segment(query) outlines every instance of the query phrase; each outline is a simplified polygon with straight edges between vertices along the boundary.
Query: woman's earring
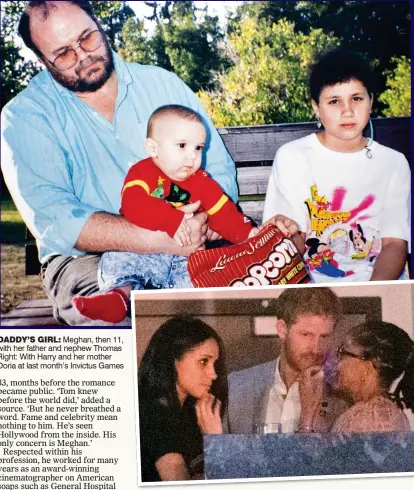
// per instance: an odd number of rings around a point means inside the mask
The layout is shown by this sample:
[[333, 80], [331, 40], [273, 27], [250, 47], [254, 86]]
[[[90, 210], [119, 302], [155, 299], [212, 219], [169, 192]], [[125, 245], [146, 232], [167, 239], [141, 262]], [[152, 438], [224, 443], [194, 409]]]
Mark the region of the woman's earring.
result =
[[322, 124], [318, 116], [317, 119], [317, 127], [319, 130], [322, 126]]

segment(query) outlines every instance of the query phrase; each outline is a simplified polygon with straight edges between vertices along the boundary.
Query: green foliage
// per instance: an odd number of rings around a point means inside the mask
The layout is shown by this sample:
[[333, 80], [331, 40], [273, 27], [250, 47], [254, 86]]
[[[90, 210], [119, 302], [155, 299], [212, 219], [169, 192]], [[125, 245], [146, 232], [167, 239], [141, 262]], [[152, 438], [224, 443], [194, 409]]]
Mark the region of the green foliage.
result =
[[334, 36], [341, 39], [343, 46], [363, 54], [369, 59], [375, 61], [375, 69], [377, 80], [377, 87], [376, 94], [382, 93], [386, 89], [385, 71], [393, 69], [392, 57], [410, 56], [410, 42], [411, 18], [410, 1], [324, 1], [320, 2], [304, 1], [290, 1], [252, 2], [248, 1], [242, 3], [229, 23], [229, 28], [237, 31], [240, 20], [246, 17], [264, 21], [270, 25], [283, 18], [294, 23], [296, 32], [309, 33], [311, 29], [321, 29], [325, 34]]
[[25, 87], [32, 76], [37, 72], [37, 68], [33, 62], [24, 60], [20, 53], [20, 49], [15, 43], [15, 35], [20, 17], [26, 2], [13, 2], [1, 2], [1, 56], [2, 62], [1, 71], [2, 87], [1, 108], [21, 91]]
[[155, 31], [150, 37], [145, 31], [142, 22], [131, 20], [125, 24], [122, 36], [124, 44], [123, 48], [119, 50], [121, 56], [127, 61], [131, 61], [154, 64], [174, 72], [195, 91], [214, 87], [212, 73], [226, 67], [228, 63], [221, 53], [220, 48], [223, 39], [223, 35], [220, 30], [217, 17], [209, 16], [206, 9], [197, 9], [192, 1], [168, 1], [162, 6], [155, 2], [144, 2], [152, 8], [153, 12], [149, 19], [154, 20], [157, 24]]
[[310, 29], [309, 34], [295, 32], [294, 24], [283, 19], [272, 25], [246, 16], [241, 22], [238, 29], [229, 36], [229, 48], [232, 53], [234, 64], [227, 72], [218, 76], [219, 90], [199, 92], [199, 97], [217, 126], [236, 125], [251, 125], [306, 121], [313, 118], [308, 89], [308, 71], [315, 57], [325, 50], [337, 46], [340, 41], [336, 38], [323, 33], [321, 29]]
[[126, 61], [144, 64], [156, 64], [156, 58], [151, 41], [146, 35], [144, 28], [144, 22], [139, 20], [136, 18], [129, 18], [123, 26], [122, 35], [123, 40], [122, 45], [118, 50], [118, 54]]
[[113, 49], [118, 50], [122, 45], [122, 39], [121, 35], [123, 27], [127, 20], [135, 17], [134, 11], [123, 1], [92, 1], [94, 11], [107, 35]]
[[402, 57], [398, 58], [393, 57], [391, 60], [396, 65], [394, 71], [388, 70], [385, 72], [387, 89], [379, 96], [380, 101], [384, 103], [385, 107], [383, 111], [384, 116], [388, 117], [411, 116], [411, 60], [403, 55]]
[[[147, 18], [154, 21], [155, 29], [150, 32], [145, 31], [143, 19], [138, 19], [126, 1], [93, 1], [94, 10], [110, 40], [112, 47], [127, 61], [157, 65], [174, 72], [195, 91], [199, 91], [201, 99], [217, 125], [238, 124], [257, 124], [304, 121], [312, 118], [307, 87], [308, 69], [315, 55], [327, 48], [342, 44], [366, 55], [374, 61], [379, 80], [377, 86], [379, 114], [388, 115], [410, 114], [410, 6], [408, 1], [340, 1], [303, 1], [243, 2], [229, 20], [226, 40], [216, 17], [208, 15], [206, 8], [198, 9], [193, 1], [167, 1], [165, 2], [145, 1], [153, 11]], [[17, 24], [26, 2], [22, 1], [1, 1], [2, 106], [24, 88], [37, 69], [35, 64], [23, 59], [16, 44]]]

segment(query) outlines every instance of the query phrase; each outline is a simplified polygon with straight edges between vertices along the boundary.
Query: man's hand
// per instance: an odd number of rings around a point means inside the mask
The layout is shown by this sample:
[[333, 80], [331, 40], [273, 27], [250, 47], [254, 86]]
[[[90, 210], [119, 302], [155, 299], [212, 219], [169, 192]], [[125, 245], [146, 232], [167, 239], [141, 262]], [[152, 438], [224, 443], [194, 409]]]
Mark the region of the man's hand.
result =
[[199, 249], [203, 248], [206, 238], [207, 222], [207, 212], [199, 213], [193, 216], [193, 212], [199, 208], [199, 202], [184, 206], [180, 208], [190, 216], [186, 223], [190, 229], [190, 235], [191, 245], [181, 246], [165, 232], [148, 230], [137, 226], [127, 221], [125, 217], [104, 212], [97, 212], [91, 215], [81, 231], [75, 245], [75, 249], [93, 253], [109, 251], [113, 250], [148, 254], [159, 253], [174, 255], [187, 256]]
[[195, 407], [196, 408], [197, 422], [203, 434], [219, 434], [223, 433], [223, 430], [220, 413], [221, 404], [220, 400], [217, 399], [210, 393], [197, 400]]

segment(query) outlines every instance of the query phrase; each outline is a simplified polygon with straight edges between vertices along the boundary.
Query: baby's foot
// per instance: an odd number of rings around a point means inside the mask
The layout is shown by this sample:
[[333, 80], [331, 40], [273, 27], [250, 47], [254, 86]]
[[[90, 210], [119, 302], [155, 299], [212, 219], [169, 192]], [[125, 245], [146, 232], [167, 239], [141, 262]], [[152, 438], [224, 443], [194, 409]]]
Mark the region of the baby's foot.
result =
[[115, 289], [106, 293], [97, 294], [87, 297], [77, 296], [73, 298], [72, 302], [76, 309], [84, 316], [93, 320], [100, 320], [112, 323], [118, 323], [125, 319], [128, 308], [128, 297], [125, 292], [120, 289]]

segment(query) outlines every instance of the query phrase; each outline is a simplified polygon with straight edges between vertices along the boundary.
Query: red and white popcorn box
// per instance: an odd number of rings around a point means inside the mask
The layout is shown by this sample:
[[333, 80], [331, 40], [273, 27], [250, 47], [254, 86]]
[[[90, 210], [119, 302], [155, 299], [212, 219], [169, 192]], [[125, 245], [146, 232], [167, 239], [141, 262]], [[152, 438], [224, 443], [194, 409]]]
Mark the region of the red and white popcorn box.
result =
[[236, 245], [196, 252], [189, 256], [188, 269], [191, 280], [195, 287], [224, 287], [229, 286], [234, 287], [280, 285], [306, 283], [311, 281], [304, 264], [292, 240], [286, 237], [274, 225], [267, 225], [255, 236]]

